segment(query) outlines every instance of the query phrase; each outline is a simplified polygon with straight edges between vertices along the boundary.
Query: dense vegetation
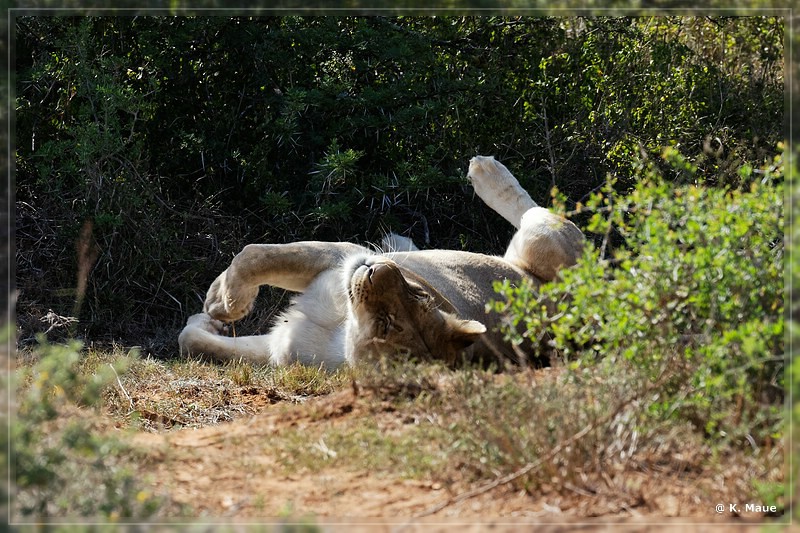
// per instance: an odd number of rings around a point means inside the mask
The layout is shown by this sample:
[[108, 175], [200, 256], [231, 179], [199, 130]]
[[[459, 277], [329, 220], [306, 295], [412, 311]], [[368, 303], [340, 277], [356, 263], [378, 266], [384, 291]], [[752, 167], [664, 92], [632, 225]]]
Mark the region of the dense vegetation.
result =
[[541, 340], [546, 352], [571, 366], [577, 379], [604, 374], [613, 381], [623, 366], [629, 374], [639, 374], [644, 382], [663, 382], [647, 411], [652, 416], [690, 420], [702, 433], [718, 442], [725, 440], [771, 442], [782, 434], [784, 353], [783, 161], [781, 157], [761, 168], [740, 167], [740, 174], [757, 173], [761, 179], [743, 191], [707, 187], [702, 173], [669, 148], [664, 153], [692, 184], [669, 182], [652, 164], [640, 169], [640, 180], [626, 197], [614, 193], [613, 183], [591, 196], [584, 209], [593, 214], [587, 228], [601, 234], [621, 233], [623, 244], [604, 258], [605, 240], [597, 247], [588, 247], [577, 267], [564, 271], [561, 279], [535, 292], [526, 284], [518, 287], [496, 282], [504, 297], [492, 305], [510, 318], [504, 330], [517, 343], [524, 336]]
[[706, 185], [737, 188], [761, 178], [738, 172], [744, 164], [756, 169], [776, 154], [783, 127], [783, 21], [777, 18], [675, 17], [619, 18], [453, 17], [73, 18], [23, 17], [16, 20], [17, 261], [18, 317], [24, 341], [62, 317], [74, 316], [81, 322], [64, 331], [94, 340], [122, 339], [156, 352], [174, 348], [174, 333], [188, 315], [199, 309], [204, 288], [245, 243], [321, 239], [376, 241], [388, 229], [410, 235], [421, 245], [499, 252], [511, 230], [475, 198], [463, 177], [470, 156], [493, 153], [515, 173], [537, 201], [546, 205], [554, 186], [566, 197], [566, 209], [573, 209], [613, 175], [620, 194], [631, 190], [638, 179], [635, 167], [642, 158], [668, 169], [659, 156], [664, 145], [671, 145], [704, 175]]

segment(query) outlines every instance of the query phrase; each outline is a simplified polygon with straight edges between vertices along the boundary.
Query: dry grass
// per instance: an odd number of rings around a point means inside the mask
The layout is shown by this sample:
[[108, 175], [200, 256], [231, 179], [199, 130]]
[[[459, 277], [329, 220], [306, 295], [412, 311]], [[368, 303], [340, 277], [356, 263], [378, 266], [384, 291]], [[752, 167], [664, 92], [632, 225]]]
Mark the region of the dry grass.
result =
[[[308, 367], [261, 368], [242, 363], [219, 365], [185, 359], [166, 361], [142, 357], [119, 347], [109, 351], [86, 349], [79, 371], [90, 374], [109, 364], [128, 367], [103, 391], [102, 410], [108, 425], [140, 432], [195, 438], [178, 430], [185, 428], [212, 430], [195, 437], [206, 443], [224, 439], [240, 451], [233, 462], [220, 459], [218, 475], [226, 478], [257, 475], [266, 479], [283, 476], [296, 480], [333, 479], [331, 472], [348, 472], [360, 484], [364, 476], [390, 484], [406, 480], [422, 491], [446, 488], [413, 512], [420, 515], [433, 511], [445, 515], [461, 501], [489, 493], [518, 503], [542, 501], [579, 516], [645, 513], [696, 517], [719, 501], [758, 501], [782, 503], [783, 451], [781, 445], [755, 450], [713, 445], [688, 422], [653, 415], [652, 405], [657, 401], [660, 384], [621, 367], [617, 374], [557, 368], [498, 374], [470, 368], [453, 371], [436, 365], [411, 363], [385, 364], [327, 373]], [[182, 469], [168, 461], [196, 461], [190, 456], [164, 456], [161, 451], [138, 465], [148, 480], [156, 470], [160, 479]], [[171, 502], [175, 486], [159, 481], [165, 512], [195, 513], [213, 493], [201, 501]], [[35, 355], [22, 352], [17, 358], [23, 369], [35, 361]], [[261, 512], [270, 507], [262, 502], [249, 512]]]
[[[197, 428], [234, 420], [251, 415], [269, 405], [281, 402], [302, 403], [311, 397], [328, 394], [342, 387], [349, 379], [346, 372], [327, 373], [318, 369], [296, 365], [278, 369], [254, 367], [248, 363], [237, 362], [221, 365], [186, 358], [170, 360], [139, 357], [136, 351], [117, 346], [109, 350], [89, 348], [79, 362], [79, 373], [94, 374], [102, 367], [121, 365], [125, 370], [117, 375], [113, 383], [104, 390], [103, 406], [106, 413], [120, 422], [130, 424], [131, 428], [152, 431], [176, 428]], [[17, 362], [25, 381], [19, 384], [20, 389], [25, 389], [32, 376], [21, 371], [36, 363], [37, 359], [34, 351], [25, 349], [18, 353]]]
[[327, 374], [321, 370], [299, 366], [276, 369], [254, 367], [248, 363], [238, 362], [220, 365], [188, 359], [171, 361], [149, 359], [133, 359], [127, 372], [121, 376], [116, 386], [107, 391], [108, 411], [115, 417], [128, 420], [137, 428], [153, 431], [176, 428], [202, 427], [235, 420], [255, 413], [269, 405], [281, 402], [302, 403], [311, 397], [328, 394], [340, 387], [345, 378], [344, 374]]

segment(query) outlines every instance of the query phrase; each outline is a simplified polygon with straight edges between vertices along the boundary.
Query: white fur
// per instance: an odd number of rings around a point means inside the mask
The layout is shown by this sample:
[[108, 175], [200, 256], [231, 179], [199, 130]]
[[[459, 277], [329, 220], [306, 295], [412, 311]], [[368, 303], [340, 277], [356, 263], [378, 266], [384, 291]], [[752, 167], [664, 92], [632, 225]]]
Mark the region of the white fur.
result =
[[394, 233], [389, 233], [383, 237], [380, 247], [381, 251], [386, 252], [396, 252], [417, 251], [418, 248], [411, 239]]
[[323, 364], [327, 368], [336, 368], [344, 359], [344, 338], [342, 325], [346, 319], [346, 297], [342, 287], [343, 269], [338, 269], [320, 274], [303, 293], [297, 296], [290, 307], [278, 317], [273, 328], [268, 335], [269, 341], [270, 362], [275, 365], [284, 365], [296, 361], [306, 365], [316, 366]]

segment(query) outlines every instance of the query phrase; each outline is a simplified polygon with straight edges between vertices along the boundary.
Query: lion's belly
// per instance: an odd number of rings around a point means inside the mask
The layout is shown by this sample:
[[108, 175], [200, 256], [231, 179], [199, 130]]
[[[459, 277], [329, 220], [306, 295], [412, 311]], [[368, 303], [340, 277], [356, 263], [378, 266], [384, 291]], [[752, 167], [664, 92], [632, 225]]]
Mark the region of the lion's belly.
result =
[[459, 315], [469, 315], [462, 317], [479, 320], [485, 316], [485, 306], [488, 301], [496, 296], [493, 286], [493, 281], [504, 280], [520, 281], [527, 274], [499, 257], [467, 252], [443, 250], [429, 250], [413, 252], [388, 254], [403, 270], [407, 270], [424, 279], [445, 297], [449, 300]]

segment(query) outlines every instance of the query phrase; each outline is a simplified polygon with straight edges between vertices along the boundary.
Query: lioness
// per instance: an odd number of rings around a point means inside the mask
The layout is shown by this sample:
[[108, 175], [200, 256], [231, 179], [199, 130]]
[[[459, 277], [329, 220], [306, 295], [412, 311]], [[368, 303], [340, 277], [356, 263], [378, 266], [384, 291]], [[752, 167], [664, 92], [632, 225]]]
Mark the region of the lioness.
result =
[[[190, 317], [178, 340], [183, 353], [202, 354], [221, 360], [242, 359], [253, 363], [286, 364], [294, 361], [333, 369], [342, 364], [387, 355], [404, 354], [419, 358], [436, 358], [454, 364], [462, 357], [472, 360], [516, 359], [514, 351], [496, 328], [502, 317], [486, 312], [486, 303], [496, 296], [492, 281], [507, 279], [515, 283], [527, 276], [537, 284], [554, 278], [559, 268], [574, 264], [581, 253], [584, 239], [582, 232], [571, 222], [536, 205], [507, 168], [492, 157], [476, 157], [471, 160], [468, 176], [481, 199], [517, 228], [503, 257], [449, 250], [417, 250], [410, 241], [396, 240], [392, 247], [406, 250], [377, 252], [352, 243], [300, 242], [285, 244], [255, 244], [246, 246], [209, 287], [203, 312]], [[299, 293], [266, 335], [229, 337], [222, 334], [224, 324], [248, 315], [261, 285], [270, 285]]]

